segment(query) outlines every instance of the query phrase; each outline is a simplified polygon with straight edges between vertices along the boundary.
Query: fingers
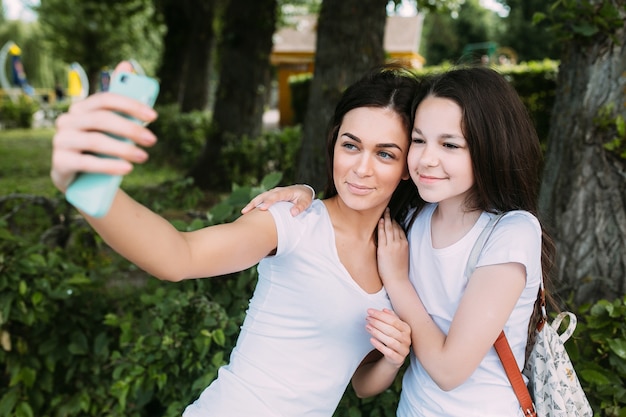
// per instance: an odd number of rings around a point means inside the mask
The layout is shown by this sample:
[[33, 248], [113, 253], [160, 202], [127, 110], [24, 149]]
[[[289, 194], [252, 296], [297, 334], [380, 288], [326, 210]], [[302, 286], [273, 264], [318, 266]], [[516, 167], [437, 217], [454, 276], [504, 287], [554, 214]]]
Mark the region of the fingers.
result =
[[305, 210], [310, 206], [312, 198], [311, 193], [308, 188], [298, 185], [294, 185], [287, 187], [276, 187], [260, 194], [251, 200], [241, 211], [242, 214], [245, 214], [256, 208], [262, 210], [266, 210], [272, 205], [280, 201], [288, 201], [294, 203], [290, 210], [292, 216], [296, 216]]
[[[140, 125], [149, 123], [155, 120], [157, 116], [156, 111], [149, 106], [137, 100], [118, 94], [107, 92], [101, 92], [93, 95], [84, 100], [72, 104], [62, 121], [65, 123], [61, 127], [67, 126], [68, 123], [75, 123], [82, 118], [90, 116], [83, 124], [98, 122], [102, 122], [102, 118], [105, 110], [120, 113], [131, 117], [138, 120]], [[108, 131], [111, 128], [117, 127], [115, 123], [98, 126], [102, 130]]]
[[373, 346], [381, 352], [389, 362], [396, 366], [401, 366], [410, 350], [411, 338], [411, 331], [408, 324], [399, 319], [397, 315], [392, 311], [387, 309], [381, 310], [369, 309], [368, 313], [366, 329], [372, 336], [371, 342]]
[[[134, 145], [151, 146], [157, 141], [155, 135], [147, 128], [119, 114], [124, 113], [145, 122], [154, 120], [156, 113], [153, 109], [137, 101], [119, 95], [108, 93], [99, 93], [73, 104], [67, 112], [56, 119], [56, 132], [53, 139], [51, 178], [56, 187], [64, 192], [78, 172], [96, 172], [114, 175], [127, 175], [132, 169], [132, 163], [144, 163], [148, 158], [146, 151]], [[121, 138], [128, 139], [131, 143], [119, 139]], [[114, 158], [102, 158], [106, 156]]]
[[134, 68], [131, 62], [127, 61], [120, 61], [122, 62], [118, 63], [114, 71], [115, 73], [120, 72], [131, 72], [135, 69]]

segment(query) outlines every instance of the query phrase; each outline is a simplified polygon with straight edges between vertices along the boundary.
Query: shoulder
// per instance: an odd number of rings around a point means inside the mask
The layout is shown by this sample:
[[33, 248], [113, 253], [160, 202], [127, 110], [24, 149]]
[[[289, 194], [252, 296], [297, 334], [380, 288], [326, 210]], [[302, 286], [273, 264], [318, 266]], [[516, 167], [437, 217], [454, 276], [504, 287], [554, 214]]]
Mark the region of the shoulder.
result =
[[530, 213], [525, 211], [512, 211], [504, 214], [494, 228], [491, 236], [487, 242], [488, 250], [498, 252], [519, 252], [534, 253], [541, 250], [542, 230], [538, 219]]
[[290, 211], [293, 203], [285, 202], [280, 202], [270, 206], [269, 211], [274, 219], [278, 236], [278, 254], [289, 252], [290, 248], [295, 248], [304, 237], [312, 237], [316, 239], [323, 239], [325, 232], [329, 227], [330, 223], [326, 209], [323, 203], [319, 200], [314, 200], [311, 206], [297, 216], [293, 216]]
[[526, 211], [520, 210], [516, 210], [505, 213], [500, 220], [494, 232], [500, 229], [501, 233], [511, 235], [515, 233], [519, 233], [523, 235], [532, 235], [541, 237], [541, 226], [537, 217]]

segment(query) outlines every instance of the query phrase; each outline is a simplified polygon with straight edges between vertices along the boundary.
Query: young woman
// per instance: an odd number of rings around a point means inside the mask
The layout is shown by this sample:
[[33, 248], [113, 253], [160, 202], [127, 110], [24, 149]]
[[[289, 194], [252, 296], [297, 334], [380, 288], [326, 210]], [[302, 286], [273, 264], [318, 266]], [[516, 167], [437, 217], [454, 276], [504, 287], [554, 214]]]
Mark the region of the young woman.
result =
[[[519, 404], [493, 346], [498, 334], [504, 330], [520, 369], [524, 366], [529, 327], [533, 329], [536, 321], [532, 319], [541, 278], [546, 281], [554, 256], [554, 246], [537, 219], [537, 204], [541, 157], [539, 142], [531, 120], [514, 89], [501, 75], [491, 69], [478, 67], [457, 69], [425, 79], [417, 97], [411, 147], [408, 156], [409, 172], [422, 200], [406, 223], [410, 225], [406, 238], [402, 228], [386, 214], [379, 224], [378, 261], [379, 272], [397, 314], [411, 326], [412, 349], [411, 364], [404, 376], [398, 416], [522, 416]], [[484, 246], [474, 273], [464, 276], [471, 248], [489, 220], [495, 213], [505, 213]], [[267, 193], [258, 197], [257, 204], [263, 200], [267, 206], [281, 193]], [[296, 187], [288, 193], [302, 194]], [[298, 203], [306, 207], [306, 197]]]
[[[232, 223], [214, 226], [188, 233], [179, 232], [164, 219], [138, 203], [122, 191], [118, 191], [109, 212], [103, 218], [85, 218], [113, 249], [159, 279], [174, 281], [227, 274], [248, 268], [258, 263], [259, 279], [237, 342], [227, 366], [221, 368], [216, 379], [184, 413], [184, 417], [207, 416], [331, 416], [351, 378], [356, 392], [363, 397], [379, 393], [390, 385], [409, 352], [410, 328], [394, 314], [377, 272], [376, 259], [376, 226], [386, 206], [398, 205], [394, 192], [403, 180], [408, 180], [406, 162], [411, 122], [411, 101], [417, 85], [416, 79], [397, 69], [384, 69], [368, 75], [347, 89], [337, 106], [329, 130], [330, 183], [335, 193], [322, 201], [316, 200], [310, 209], [297, 218], [291, 217], [289, 203], [278, 204], [268, 211], [255, 210]], [[112, 93], [100, 93], [74, 104], [57, 122], [51, 176], [58, 189], [64, 192], [79, 171], [89, 171], [120, 175], [128, 173], [134, 163], [144, 162], [148, 156], [142, 149], [108, 137], [105, 132], [131, 138], [136, 144], [148, 146], [157, 140], [148, 130], [114, 113], [124, 113], [143, 121], [153, 120], [157, 115], [141, 103]], [[121, 159], [99, 158], [92, 154], [107, 154]], [[374, 316], [366, 317], [369, 308]]]

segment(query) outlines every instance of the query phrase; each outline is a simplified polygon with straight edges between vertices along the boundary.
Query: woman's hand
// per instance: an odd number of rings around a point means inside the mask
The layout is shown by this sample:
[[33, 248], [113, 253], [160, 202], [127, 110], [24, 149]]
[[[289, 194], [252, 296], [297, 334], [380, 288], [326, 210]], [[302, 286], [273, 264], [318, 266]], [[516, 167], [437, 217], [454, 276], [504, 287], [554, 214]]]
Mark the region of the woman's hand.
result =
[[386, 209], [384, 215], [380, 220], [378, 226], [378, 237], [377, 258], [379, 275], [385, 286], [393, 280], [408, 280], [409, 264], [409, 245], [404, 231], [399, 224], [391, 219], [389, 209]]
[[391, 365], [396, 368], [400, 368], [403, 364], [410, 351], [411, 337], [411, 330], [409, 325], [398, 317], [393, 311], [386, 309], [381, 310], [369, 309], [367, 319], [366, 330], [373, 336], [370, 340], [373, 346], [384, 355], [385, 360]]
[[[113, 175], [125, 175], [131, 171], [134, 163], [144, 163], [148, 157], [146, 151], [134, 145], [151, 146], [157, 141], [155, 135], [144, 126], [138, 124], [118, 114], [126, 114], [145, 123], [153, 121], [157, 115], [153, 109], [135, 100], [116, 94], [106, 92], [95, 94], [79, 102], [73, 103], [67, 112], [56, 119], [56, 132], [53, 139], [51, 178], [54, 184], [63, 193], [79, 172], [95, 172]], [[133, 68], [125, 62], [117, 66], [116, 71], [127, 71]], [[130, 139], [134, 144], [128, 143], [112, 138], [110, 134]], [[97, 155], [105, 155], [115, 158], [105, 158]]]
[[280, 201], [288, 201], [294, 204], [290, 211], [293, 217], [297, 215], [308, 208], [311, 204], [315, 196], [314, 190], [310, 186], [299, 184], [283, 187], [277, 187], [260, 194], [250, 201], [241, 211], [242, 215], [247, 213], [255, 208], [262, 210], [267, 210], [273, 204]]

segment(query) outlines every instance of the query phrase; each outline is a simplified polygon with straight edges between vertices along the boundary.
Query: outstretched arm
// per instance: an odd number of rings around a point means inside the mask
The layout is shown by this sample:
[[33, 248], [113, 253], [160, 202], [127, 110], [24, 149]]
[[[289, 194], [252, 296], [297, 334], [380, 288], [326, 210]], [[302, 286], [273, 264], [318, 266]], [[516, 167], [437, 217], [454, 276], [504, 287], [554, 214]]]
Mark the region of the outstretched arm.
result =
[[409, 325], [401, 320], [393, 311], [385, 309], [381, 310], [369, 309], [368, 313], [366, 329], [372, 336], [370, 340], [375, 349], [364, 359], [352, 378], [352, 385], [358, 397], [364, 398], [376, 395], [382, 392], [392, 384], [410, 351], [411, 333]]
[[262, 210], [266, 210], [273, 204], [280, 201], [286, 201], [294, 203], [290, 211], [293, 216], [297, 215], [308, 208], [317, 195], [311, 186], [304, 184], [297, 184], [285, 187], [277, 187], [258, 195], [252, 200], [242, 209], [241, 213], [245, 214], [256, 208]]
[[[255, 264], [274, 249], [277, 243], [276, 229], [272, 214], [258, 210], [231, 223], [207, 228], [192, 232], [179, 232], [168, 221], [137, 202], [119, 189], [107, 214], [100, 218], [91, 217], [84, 213], [85, 218], [113, 249], [143, 269], [160, 279], [176, 281], [183, 279], [214, 276], [242, 270]], [[65, 194], [69, 185], [79, 172], [92, 172], [119, 175], [129, 174], [134, 164], [147, 161], [147, 153], [139, 146], [150, 146], [156, 142], [156, 138], [148, 129], [121, 116], [117, 113], [127, 114], [144, 122], [152, 121], [157, 116], [154, 110], [138, 101], [109, 92], [95, 94], [82, 101], [73, 104], [67, 113], [58, 118], [53, 144], [51, 178], [56, 187]], [[135, 144], [130, 144], [112, 138], [108, 134], [129, 138]], [[102, 158], [95, 154], [108, 155], [116, 158]], [[116, 70], [129, 69], [122, 63]]]

